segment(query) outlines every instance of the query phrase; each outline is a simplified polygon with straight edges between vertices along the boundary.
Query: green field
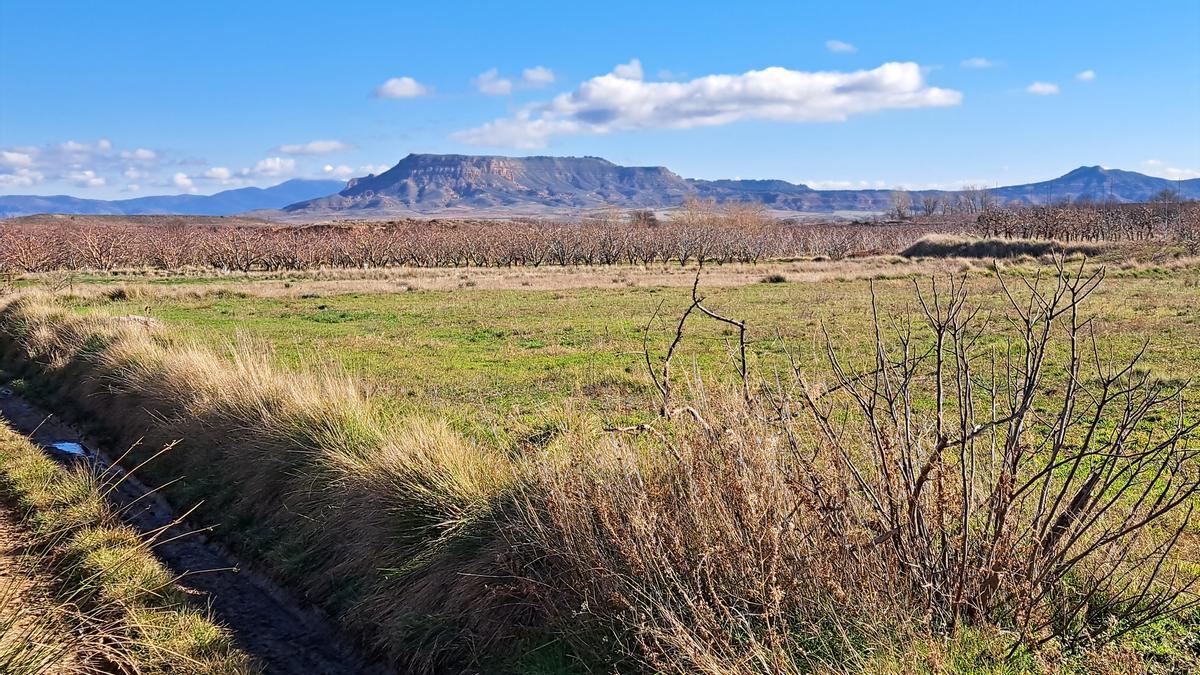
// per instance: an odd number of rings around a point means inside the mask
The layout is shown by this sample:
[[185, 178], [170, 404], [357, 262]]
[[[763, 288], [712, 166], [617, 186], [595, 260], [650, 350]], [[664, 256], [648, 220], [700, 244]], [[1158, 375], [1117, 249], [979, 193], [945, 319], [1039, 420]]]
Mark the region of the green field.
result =
[[[284, 293], [224, 292], [207, 280], [193, 287], [198, 293], [160, 292], [101, 294], [73, 302], [81, 311], [150, 316], [170, 326], [170, 338], [221, 347], [244, 340], [268, 343], [279, 362], [294, 368], [334, 367], [362, 381], [372, 394], [400, 412], [423, 412], [445, 417], [476, 438], [507, 444], [568, 397], [616, 419], [645, 417], [654, 392], [646, 373], [642, 348], [643, 329], [661, 303], [660, 317], [648, 336], [652, 352], [661, 356], [672, 338], [677, 318], [690, 300], [689, 287], [602, 287], [549, 290], [464, 288], [448, 291], [310, 293], [300, 281]], [[824, 371], [824, 329], [840, 349], [870, 356], [871, 282], [841, 278], [766, 283], [756, 274], [739, 286], [701, 289], [714, 309], [747, 322], [755, 367], [766, 376], [782, 365], [780, 340], [816, 372]], [[1097, 317], [1096, 330], [1116, 356], [1131, 355], [1145, 338], [1151, 342], [1143, 364], [1167, 379], [1190, 378], [1200, 372], [1200, 269], [1112, 271], [1084, 308]], [[728, 326], [694, 316], [676, 362], [676, 373], [696, 372], [707, 378], [731, 375], [728, 347], [733, 336]], [[917, 311], [914, 281], [928, 288], [929, 276], [876, 278], [875, 293], [885, 322]], [[974, 267], [969, 273], [972, 299], [1001, 322], [1008, 307], [993, 274]], [[1017, 270], [1028, 278], [1033, 267]]]

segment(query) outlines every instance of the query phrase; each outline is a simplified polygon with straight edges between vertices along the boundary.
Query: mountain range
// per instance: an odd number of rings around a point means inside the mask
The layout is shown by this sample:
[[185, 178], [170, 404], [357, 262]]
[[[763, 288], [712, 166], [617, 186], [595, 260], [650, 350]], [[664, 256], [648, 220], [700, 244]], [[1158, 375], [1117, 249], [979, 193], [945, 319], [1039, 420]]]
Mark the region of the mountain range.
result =
[[346, 181], [293, 179], [268, 188], [249, 187], [227, 190], [211, 195], [186, 194], [155, 196], [118, 200], [83, 199], [64, 195], [50, 196], [0, 195], [0, 218], [43, 213], [91, 215], [148, 215], [171, 214], [220, 216], [265, 209], [277, 209], [293, 203], [327, 195], [345, 188]]
[[[343, 215], [374, 217], [401, 214], [451, 214], [455, 212], [538, 213], [587, 210], [608, 207], [648, 209], [678, 206], [689, 196], [725, 201], [757, 201], [774, 210], [802, 212], [883, 211], [890, 207], [893, 189], [819, 190], [781, 180], [688, 180], [663, 167], [624, 167], [596, 157], [521, 157], [410, 154], [387, 172], [350, 181], [346, 188], [337, 194], [289, 205], [283, 211], [293, 216], [324, 217]], [[1128, 202], [1146, 201], [1164, 190], [1177, 190], [1184, 198], [1200, 198], [1200, 179], [1177, 182], [1136, 173], [1093, 166], [1079, 168], [1051, 181], [989, 189], [1000, 203], [1038, 204], [1081, 200]], [[926, 196], [953, 197], [954, 191], [912, 191], [914, 201]]]
[[[111, 201], [77, 199], [72, 197], [0, 196], [0, 217], [37, 213], [229, 215], [253, 211], [259, 216], [301, 220], [335, 218], [372, 218], [406, 216], [540, 216], [573, 214], [609, 207], [628, 209], [666, 209], [678, 206], [689, 197], [728, 201], [756, 201], [775, 211], [817, 213], [886, 211], [891, 205], [893, 189], [821, 190], [781, 180], [689, 180], [663, 167], [624, 167], [597, 157], [522, 157], [410, 154], [389, 170], [348, 181], [292, 180], [270, 188], [241, 188], [208, 196], [178, 195]], [[1167, 189], [1186, 199], [1200, 199], [1200, 179], [1176, 181], [1092, 165], [1044, 182], [989, 188], [989, 192], [1000, 204], [1041, 204], [1083, 200], [1128, 203], [1146, 201]], [[925, 196], [954, 197], [955, 190], [910, 190], [915, 203]]]

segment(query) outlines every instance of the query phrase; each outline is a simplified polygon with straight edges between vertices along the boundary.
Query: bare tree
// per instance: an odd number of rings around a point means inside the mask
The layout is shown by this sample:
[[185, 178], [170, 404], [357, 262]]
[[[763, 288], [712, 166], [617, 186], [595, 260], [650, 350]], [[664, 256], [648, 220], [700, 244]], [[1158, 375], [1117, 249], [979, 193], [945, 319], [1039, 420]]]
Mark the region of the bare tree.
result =
[[912, 206], [912, 198], [910, 194], [901, 187], [891, 193], [891, 203], [890, 214], [897, 220], [907, 220], [911, 214]]
[[922, 195], [921, 202], [922, 214], [927, 217], [935, 215], [941, 206], [942, 200], [936, 195], [930, 194]]

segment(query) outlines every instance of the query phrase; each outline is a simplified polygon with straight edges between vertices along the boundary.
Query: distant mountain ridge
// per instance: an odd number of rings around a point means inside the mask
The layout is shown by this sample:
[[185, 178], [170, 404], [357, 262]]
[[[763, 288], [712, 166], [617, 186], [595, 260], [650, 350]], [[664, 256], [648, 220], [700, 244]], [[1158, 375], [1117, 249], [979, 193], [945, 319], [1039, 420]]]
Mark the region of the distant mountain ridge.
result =
[[[723, 202], [759, 202], [776, 211], [817, 213], [886, 211], [891, 206], [893, 189], [821, 190], [781, 180], [688, 180], [664, 167], [626, 167], [598, 157], [523, 157], [409, 154], [388, 171], [348, 181], [292, 180], [270, 188], [245, 188], [209, 195], [178, 195], [111, 201], [78, 199], [73, 197], [0, 196], [0, 217], [40, 213], [137, 215], [141, 214], [229, 215], [254, 211], [256, 215], [294, 219], [363, 218], [434, 215], [443, 216], [558, 216], [612, 207], [623, 209], [662, 209], [680, 206], [689, 196]], [[1200, 179], [1176, 181], [1090, 165], [1048, 181], [988, 189], [1000, 204], [1043, 204], [1082, 200], [1128, 203], [1146, 201], [1165, 190], [1176, 191], [1185, 199], [1200, 199]], [[956, 190], [909, 190], [915, 204], [925, 197], [954, 198]]]
[[86, 215], [154, 215], [165, 214], [222, 216], [263, 209], [278, 209], [293, 203], [327, 195], [345, 188], [345, 181], [293, 179], [268, 188], [249, 187], [227, 190], [211, 195], [195, 195], [189, 194], [152, 196], [120, 200], [106, 200], [84, 199], [68, 196], [48, 196], [0, 195], [0, 218], [41, 213], [56, 213]]
[[[597, 209], [610, 206], [621, 208], [662, 208], [680, 205], [688, 196], [726, 201], [759, 201], [771, 209], [802, 212], [881, 211], [889, 209], [894, 189], [819, 190], [781, 180], [699, 180], [683, 178], [664, 167], [624, 167], [597, 157], [520, 157], [410, 154], [388, 171], [352, 181], [338, 194], [289, 205], [283, 210], [290, 215], [367, 217], [409, 214], [429, 214], [479, 210], [526, 212]], [[1134, 202], [1146, 201], [1164, 190], [1178, 190], [1183, 198], [1200, 199], [1200, 179], [1176, 181], [1096, 166], [1079, 168], [1050, 181], [989, 189], [1000, 203], [1041, 204], [1080, 200]], [[920, 190], [910, 192], [916, 200], [925, 196], [952, 197], [956, 191]]]

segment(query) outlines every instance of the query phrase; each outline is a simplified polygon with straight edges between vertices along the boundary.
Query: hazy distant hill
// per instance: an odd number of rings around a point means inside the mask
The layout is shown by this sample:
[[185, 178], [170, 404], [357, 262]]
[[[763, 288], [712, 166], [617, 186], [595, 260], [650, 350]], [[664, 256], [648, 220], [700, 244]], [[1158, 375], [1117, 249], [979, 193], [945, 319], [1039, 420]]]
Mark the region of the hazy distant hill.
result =
[[230, 215], [253, 210], [277, 209], [293, 203], [327, 195], [345, 188], [345, 181], [295, 179], [267, 188], [248, 187], [223, 191], [212, 195], [188, 195], [153, 196], [113, 201], [75, 198], [68, 196], [0, 196], [0, 218], [41, 213], [53, 213], [99, 215], [183, 214], [188, 215]]
[[[230, 190], [209, 196], [177, 195], [110, 201], [77, 199], [73, 197], [0, 196], [0, 217], [39, 213], [136, 215], [147, 214], [229, 215], [254, 211], [263, 216], [302, 219], [379, 217], [425, 215], [562, 215], [612, 206], [620, 209], [667, 208], [678, 206], [689, 196], [724, 201], [755, 201], [779, 211], [827, 213], [837, 211], [885, 211], [890, 207], [893, 190], [819, 190], [781, 180], [688, 180], [663, 167], [624, 167], [597, 157], [522, 157], [410, 154], [388, 171], [349, 181], [292, 180], [273, 187]], [[1145, 201], [1165, 190], [1177, 191], [1185, 199], [1200, 199], [1200, 179], [1173, 181], [1132, 172], [1092, 166], [1076, 169], [1056, 179], [1032, 184], [989, 188], [1000, 204], [1040, 204], [1079, 200], [1129, 202]], [[915, 204], [925, 195], [953, 197], [954, 191], [912, 191]]]
[[990, 191], [1003, 201], [1040, 204], [1084, 199], [1098, 202], [1111, 201], [1125, 203], [1146, 201], [1165, 190], [1178, 191], [1182, 197], [1189, 199], [1200, 199], [1200, 179], [1177, 181], [1149, 176], [1134, 172], [1092, 166], [1078, 168], [1058, 178], [1044, 182], [996, 188]]

